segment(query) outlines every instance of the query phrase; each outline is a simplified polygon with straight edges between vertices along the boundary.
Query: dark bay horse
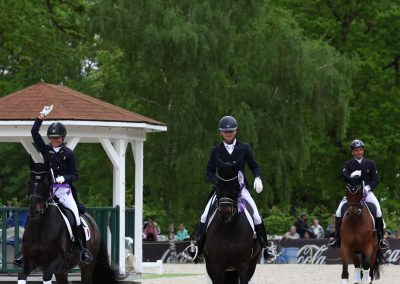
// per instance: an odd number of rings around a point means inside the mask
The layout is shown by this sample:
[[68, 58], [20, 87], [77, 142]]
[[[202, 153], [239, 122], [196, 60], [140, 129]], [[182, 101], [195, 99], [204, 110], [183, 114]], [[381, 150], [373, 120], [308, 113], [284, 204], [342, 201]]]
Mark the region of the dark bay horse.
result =
[[361, 184], [355, 186], [347, 184], [346, 187], [347, 209], [344, 216], [340, 230], [341, 242], [341, 247], [340, 252], [343, 266], [342, 271], [342, 284], [347, 284], [349, 275], [348, 270], [348, 262], [352, 260], [355, 267], [355, 283], [371, 283], [375, 279], [379, 279], [380, 275], [380, 269], [384, 262], [383, 254], [378, 245], [377, 235], [374, 229], [373, 219], [364, 200], [364, 190]]
[[51, 188], [52, 180], [50, 169], [43, 164], [37, 164], [31, 163], [31, 169], [28, 181], [29, 213], [28, 222], [23, 237], [22, 249], [24, 254], [23, 263], [23, 270], [18, 276], [18, 283], [26, 283], [27, 276], [35, 269], [38, 268], [43, 272], [43, 281], [50, 284], [53, 273], [56, 276], [57, 283], [68, 284], [68, 271], [75, 266], [79, 265], [81, 272], [81, 283], [87, 284], [116, 283], [119, 278], [117, 270], [111, 267], [106, 247], [101, 237], [100, 232], [93, 218], [87, 214], [82, 215], [90, 230], [90, 238], [87, 242], [87, 247], [91, 252], [93, 256], [92, 263], [85, 265], [80, 263], [79, 258], [79, 248], [77, 244], [71, 241], [66, 224], [54, 202], [51, 195]]
[[254, 236], [253, 230], [246, 216], [242, 207], [238, 202], [240, 196], [241, 186], [238, 181], [238, 173], [233, 166], [228, 165], [219, 170], [216, 191], [217, 205], [218, 207], [216, 215], [209, 226], [206, 235], [204, 250], [204, 255], [208, 274], [214, 284], [234, 284], [236, 283], [247, 284], [253, 275], [255, 270], [260, 251], [260, 247], [258, 241]]

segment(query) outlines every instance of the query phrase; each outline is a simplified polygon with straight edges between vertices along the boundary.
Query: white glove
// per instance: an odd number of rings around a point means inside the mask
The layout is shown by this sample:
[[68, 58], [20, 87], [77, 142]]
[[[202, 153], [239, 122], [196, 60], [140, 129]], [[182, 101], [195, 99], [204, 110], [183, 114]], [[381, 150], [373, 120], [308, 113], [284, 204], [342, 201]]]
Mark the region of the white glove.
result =
[[56, 178], [56, 182], [61, 184], [65, 182], [65, 178], [63, 176], [59, 176]]
[[365, 191], [368, 192], [371, 190], [370, 186], [368, 185], [367, 184], [364, 188]]
[[353, 171], [350, 176], [352, 178], [356, 177], [360, 177], [361, 175], [361, 170], [355, 170], [357, 171]]
[[258, 177], [256, 177], [254, 181], [254, 189], [255, 189], [257, 193], [261, 193], [263, 189], [263, 185], [261, 179]]
[[49, 105], [51, 106], [44, 106], [43, 110], [40, 112], [41, 116], [45, 117], [45, 116], [49, 115], [53, 108], [53, 105]]

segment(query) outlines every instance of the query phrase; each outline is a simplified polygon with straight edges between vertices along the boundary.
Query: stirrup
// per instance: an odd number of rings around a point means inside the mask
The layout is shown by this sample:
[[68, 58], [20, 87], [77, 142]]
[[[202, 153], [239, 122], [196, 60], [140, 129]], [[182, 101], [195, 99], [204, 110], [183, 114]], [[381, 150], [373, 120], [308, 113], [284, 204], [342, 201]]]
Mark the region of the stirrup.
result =
[[385, 250], [389, 249], [390, 246], [389, 245], [388, 241], [385, 239], [381, 239], [379, 242], [379, 246], [381, 250]]
[[267, 246], [263, 248], [263, 255], [265, 262], [270, 263], [274, 262], [278, 256], [277, 248], [275, 244], [271, 244], [270, 246]]
[[82, 248], [82, 249], [80, 253], [80, 262], [84, 264], [90, 264], [93, 260], [93, 258], [89, 250], [85, 248]]
[[328, 245], [329, 246], [333, 248], [337, 247], [337, 244], [338, 242], [336, 238], [332, 238], [334, 239], [329, 240]]
[[183, 258], [193, 262], [197, 264], [197, 263], [199, 259], [198, 251], [199, 253], [198, 247], [197, 245], [191, 244], [183, 250], [182, 254], [181, 254]]
[[22, 251], [21, 251], [17, 253], [17, 256], [16, 254], [13, 260], [13, 264], [16, 266], [21, 267], [23, 262], [24, 255], [23, 255]]

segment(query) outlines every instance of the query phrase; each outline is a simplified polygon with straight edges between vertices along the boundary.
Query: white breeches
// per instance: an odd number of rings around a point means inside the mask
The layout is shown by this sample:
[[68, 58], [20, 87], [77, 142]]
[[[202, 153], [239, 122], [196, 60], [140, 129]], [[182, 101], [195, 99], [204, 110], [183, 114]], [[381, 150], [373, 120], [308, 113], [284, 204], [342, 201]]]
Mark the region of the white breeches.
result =
[[66, 207], [70, 209], [73, 213], [76, 221], [76, 225], [79, 226], [81, 223], [77, 206], [72, 194], [71, 189], [67, 188], [59, 188], [58, 190], [54, 191], [53, 190], [54, 195], [58, 198], [60, 203], [61, 203]]
[[[382, 217], [382, 213], [380, 205], [376, 197], [372, 191], [369, 191], [365, 200], [367, 202], [373, 203], [376, 207], [377, 212], [376, 213], [377, 216], [375, 217]], [[341, 215], [341, 211], [343, 204], [347, 202], [347, 200], [345, 196], [340, 203], [336, 212], [336, 216], [338, 217], [342, 217]]]
[[[262, 220], [260, 215], [259, 214], [257, 207], [248, 190], [244, 187], [241, 192], [242, 197], [247, 201], [252, 208], [254, 213], [253, 213], [252, 217], [254, 221], [254, 224], [257, 225], [261, 224]], [[207, 218], [207, 217], [211, 204], [213, 204], [216, 198], [216, 197], [215, 193], [209, 200], [203, 213], [201, 216], [200, 221], [201, 223], [205, 223]]]

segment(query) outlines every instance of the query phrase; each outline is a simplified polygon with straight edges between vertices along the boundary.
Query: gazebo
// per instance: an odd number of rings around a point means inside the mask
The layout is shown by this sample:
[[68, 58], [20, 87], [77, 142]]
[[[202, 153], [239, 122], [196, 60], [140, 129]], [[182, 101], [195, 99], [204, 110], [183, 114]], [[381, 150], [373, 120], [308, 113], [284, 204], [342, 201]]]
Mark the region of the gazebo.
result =
[[67, 127], [68, 133], [66, 143], [69, 148], [74, 149], [78, 143], [100, 143], [107, 154], [113, 165], [113, 206], [120, 206], [120, 237], [119, 258], [120, 272], [125, 274], [125, 247], [124, 243], [125, 231], [125, 163], [126, 149], [131, 144], [135, 165], [135, 238], [134, 253], [136, 261], [135, 271], [142, 273], [142, 234], [143, 212], [143, 147], [147, 133], [154, 132], [167, 131], [166, 125], [150, 118], [129, 111], [122, 108], [89, 96], [65, 86], [42, 83], [38, 83], [29, 87], [0, 98], [0, 142], [14, 142], [21, 143], [25, 149], [33, 158], [37, 162], [43, 159], [34, 146], [30, 131], [34, 120], [44, 105], [54, 105], [53, 111], [43, 123], [41, 135], [45, 137], [48, 125], [55, 121], [60, 121]]

